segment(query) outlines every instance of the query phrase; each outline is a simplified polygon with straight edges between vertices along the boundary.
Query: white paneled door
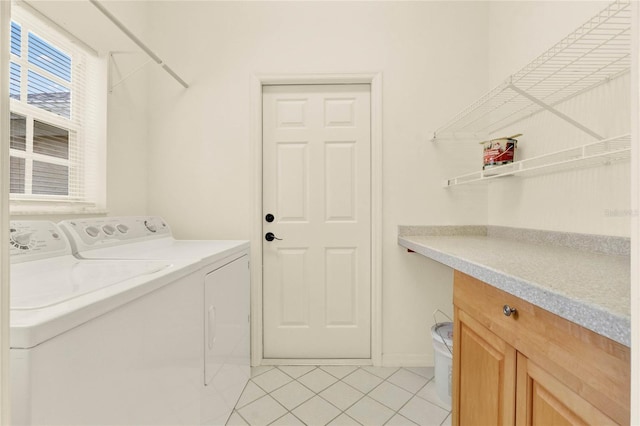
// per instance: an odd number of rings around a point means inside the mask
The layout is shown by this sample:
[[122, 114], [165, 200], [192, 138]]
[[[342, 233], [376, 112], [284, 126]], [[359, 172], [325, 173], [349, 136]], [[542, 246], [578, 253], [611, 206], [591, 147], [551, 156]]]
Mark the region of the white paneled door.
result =
[[263, 91], [263, 353], [264, 358], [307, 359], [369, 359], [371, 355], [371, 205], [370, 84], [354, 84], [350, 85], [306, 85], [264, 86]]

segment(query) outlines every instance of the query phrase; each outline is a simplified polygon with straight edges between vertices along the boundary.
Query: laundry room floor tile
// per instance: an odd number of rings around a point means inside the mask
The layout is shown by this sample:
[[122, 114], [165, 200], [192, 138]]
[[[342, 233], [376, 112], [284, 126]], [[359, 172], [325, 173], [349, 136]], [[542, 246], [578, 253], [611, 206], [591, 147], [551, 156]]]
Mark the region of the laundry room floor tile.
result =
[[227, 426], [284, 426], [308, 425], [317, 426], [331, 425], [336, 426], [372, 426], [376, 425], [393, 426], [435, 425], [450, 426], [451, 422], [450, 412], [436, 394], [432, 368], [424, 367], [398, 368], [363, 366], [280, 366], [252, 368], [252, 377], [245, 388], [227, 422]]
[[251, 426], [258, 425], [268, 425], [288, 412], [285, 408], [269, 395], [265, 395], [265, 396], [253, 402], [238, 410], [238, 412], [243, 419]]
[[417, 426], [417, 424], [403, 416], [399, 414], [397, 414], [389, 420], [385, 425], [386, 426]]
[[251, 370], [251, 376], [254, 377], [255, 377], [273, 369], [274, 368], [276, 368], [272, 366], [260, 366], [256, 367], [252, 367]]
[[315, 397], [293, 410], [293, 414], [302, 420], [306, 425], [325, 425], [341, 414], [341, 410], [337, 408], [319, 396], [315, 396]]
[[241, 408], [267, 394], [253, 382], [249, 381], [236, 404], [236, 408]]
[[441, 426], [451, 426], [452, 422], [452, 417], [451, 413], [450, 413], [443, 423], [442, 422]]
[[278, 369], [279, 369], [291, 377], [296, 379], [303, 375], [308, 373], [316, 368], [315, 366], [279, 366]]
[[248, 425], [246, 421], [236, 412], [238, 411], [233, 411], [226, 424], [228, 426], [246, 426]]
[[410, 392], [414, 393], [418, 391], [425, 385], [429, 382], [429, 379], [405, 369], [400, 369], [386, 380]]
[[362, 369], [383, 379], [386, 379], [393, 374], [399, 370], [399, 368], [397, 367], [381, 367], [367, 366], [363, 366]]
[[346, 366], [323, 366], [319, 368], [339, 379], [341, 379], [353, 372], [359, 367], [355, 366], [350, 366], [344, 365]]
[[432, 367], [407, 367], [406, 369], [414, 373], [422, 376], [430, 380], [434, 377], [434, 368]]
[[296, 381], [292, 381], [284, 386], [272, 392], [271, 395], [274, 398], [289, 410], [292, 410], [315, 395], [316, 394], [303, 385]]
[[277, 369], [273, 369], [251, 379], [253, 382], [266, 392], [270, 392], [275, 390], [279, 388], [292, 381], [292, 378], [281, 371]]
[[377, 386], [384, 380], [362, 369], [359, 369], [342, 379], [345, 382], [364, 393], [368, 393]]
[[364, 394], [347, 384], [341, 381], [334, 384], [320, 393], [319, 395], [340, 409], [344, 411], [364, 396]]
[[431, 380], [415, 395], [430, 402], [438, 406], [447, 410], [450, 410], [450, 404], [445, 403], [436, 393], [436, 385], [434, 380]]
[[307, 426], [302, 421], [289, 412], [272, 423], [268, 426]]
[[301, 383], [313, 391], [317, 393], [327, 388], [338, 380], [338, 379], [326, 372], [320, 369], [316, 369], [297, 379]]
[[369, 426], [383, 426], [394, 414], [395, 412], [369, 397], [365, 396], [365, 397], [349, 408], [346, 412], [347, 414], [362, 424]]
[[361, 426], [361, 424], [352, 418], [347, 415], [343, 413], [327, 425], [332, 426]]
[[418, 397], [414, 397], [398, 412], [398, 413], [420, 425], [430, 426], [431, 425], [435, 425], [440, 426], [449, 414], [449, 412], [433, 404]]
[[412, 398], [413, 394], [391, 383], [385, 381], [369, 393], [369, 396], [379, 402], [393, 410], [398, 410]]

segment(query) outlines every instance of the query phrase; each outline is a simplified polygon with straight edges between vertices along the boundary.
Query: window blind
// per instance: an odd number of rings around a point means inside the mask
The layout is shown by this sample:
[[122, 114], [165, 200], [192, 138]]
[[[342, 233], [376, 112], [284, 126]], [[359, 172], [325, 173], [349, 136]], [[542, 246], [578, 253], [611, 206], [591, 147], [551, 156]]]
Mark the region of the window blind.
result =
[[104, 128], [102, 121], [107, 107], [103, 93], [106, 89], [103, 59], [80, 42], [23, 2], [12, 5], [10, 76], [11, 141], [10, 146], [10, 197], [13, 202], [72, 203], [96, 206], [105, 194], [99, 183], [104, 181], [104, 167], [100, 165], [99, 148], [104, 142]]

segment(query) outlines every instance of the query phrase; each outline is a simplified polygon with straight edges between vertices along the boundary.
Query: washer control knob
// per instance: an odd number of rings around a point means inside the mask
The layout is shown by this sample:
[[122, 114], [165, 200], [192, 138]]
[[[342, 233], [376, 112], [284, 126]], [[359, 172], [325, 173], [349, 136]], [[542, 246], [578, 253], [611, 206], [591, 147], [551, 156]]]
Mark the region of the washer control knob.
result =
[[100, 232], [100, 230], [98, 227], [94, 226], [90, 226], [86, 228], [85, 231], [88, 235], [94, 238], [98, 236]]
[[118, 224], [116, 227], [118, 231], [122, 233], [122, 234], [126, 234], [128, 232], [129, 228], [127, 225], [123, 224]]
[[116, 230], [116, 228], [112, 225], [107, 224], [102, 227], [103, 232], [107, 235], [110, 236], [114, 234]]
[[149, 231], [153, 233], [157, 232], [157, 227], [154, 223], [145, 220], [144, 224]]
[[17, 232], [13, 232], [15, 233], [11, 233], [11, 240], [15, 243], [20, 246], [27, 246], [31, 241], [32, 232], [23, 232], [21, 233]]

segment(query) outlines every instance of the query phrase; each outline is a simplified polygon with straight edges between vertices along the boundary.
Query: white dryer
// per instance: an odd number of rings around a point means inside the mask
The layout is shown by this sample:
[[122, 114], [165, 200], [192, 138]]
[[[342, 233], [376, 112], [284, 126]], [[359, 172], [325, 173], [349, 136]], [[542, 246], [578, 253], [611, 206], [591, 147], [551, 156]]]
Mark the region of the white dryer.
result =
[[10, 228], [11, 263], [10, 337], [12, 425], [91, 425], [192, 424], [200, 421], [200, 411], [191, 407], [200, 403], [200, 395], [193, 391], [199, 382], [198, 363], [201, 358], [201, 337], [200, 316], [194, 313], [200, 297], [195, 267], [189, 262], [149, 260], [81, 260], [73, 256], [67, 238], [54, 223], [43, 221], [13, 221]]
[[79, 258], [97, 260], [131, 259], [181, 261], [189, 261], [198, 267], [202, 294], [201, 304], [204, 332], [204, 353], [202, 419], [205, 423], [224, 424], [231, 413], [250, 376], [250, 297], [249, 242], [242, 240], [178, 240], [173, 238], [170, 228], [162, 218], [152, 216], [116, 217], [68, 220], [59, 223], [70, 239], [74, 254]]

